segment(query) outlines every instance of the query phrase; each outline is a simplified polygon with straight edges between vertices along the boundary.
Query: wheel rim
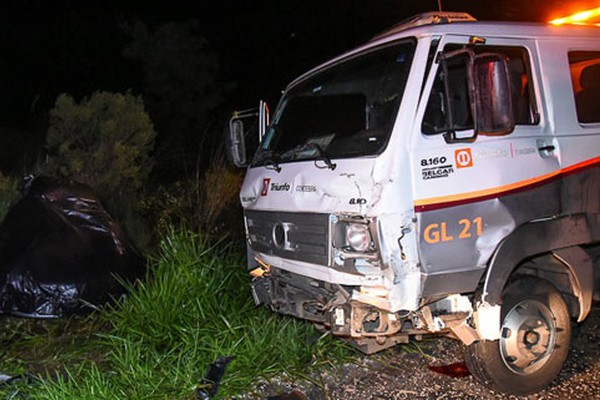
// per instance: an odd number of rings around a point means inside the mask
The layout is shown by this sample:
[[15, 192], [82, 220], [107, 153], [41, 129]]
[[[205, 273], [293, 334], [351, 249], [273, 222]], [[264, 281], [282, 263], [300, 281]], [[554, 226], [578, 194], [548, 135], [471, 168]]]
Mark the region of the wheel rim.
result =
[[504, 362], [509, 369], [518, 374], [526, 375], [536, 372], [545, 365], [554, 349], [557, 329], [555, 319], [550, 309], [544, 304], [535, 300], [525, 300], [511, 308], [504, 319], [502, 327], [502, 335], [500, 341], [500, 351]]

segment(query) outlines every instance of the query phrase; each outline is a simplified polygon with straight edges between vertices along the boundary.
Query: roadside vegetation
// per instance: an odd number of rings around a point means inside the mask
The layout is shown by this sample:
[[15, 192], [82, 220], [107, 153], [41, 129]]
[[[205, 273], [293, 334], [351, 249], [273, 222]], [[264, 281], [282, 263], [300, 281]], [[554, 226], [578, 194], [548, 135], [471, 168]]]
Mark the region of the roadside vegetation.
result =
[[260, 380], [285, 372], [302, 376], [307, 367], [330, 364], [353, 353], [342, 343], [316, 330], [311, 324], [254, 307], [246, 270], [242, 218], [238, 195], [243, 173], [227, 164], [224, 154], [222, 132], [227, 110], [222, 104], [234, 86], [220, 79], [218, 59], [212, 54], [193, 23], [176, 23], [150, 28], [139, 22], [123, 26], [131, 40], [122, 53], [139, 71], [141, 86], [135, 91], [60, 94], [50, 109], [39, 110], [34, 132], [40, 140], [16, 156], [11, 170], [0, 175], [0, 219], [19, 196], [18, 189], [24, 173], [51, 176], [67, 182], [77, 181], [94, 188], [104, 206], [148, 258], [148, 275], [129, 288], [126, 295], [86, 316], [55, 320], [33, 320], [0, 315], [0, 399], [195, 399], [209, 365], [222, 356], [235, 356], [228, 366], [219, 389], [219, 397], [226, 398], [251, 390]]
[[[69, 95], [59, 95], [50, 115], [45, 154], [34, 169], [35, 174], [46, 174], [63, 180], [86, 183], [95, 189], [104, 205], [148, 257], [148, 275], [129, 288], [126, 295], [86, 316], [57, 320], [32, 320], [0, 315], [0, 373], [16, 378], [0, 383], [0, 398], [14, 399], [195, 399], [203, 388], [202, 380], [209, 366], [221, 356], [233, 356], [220, 385], [218, 398], [227, 398], [251, 390], [261, 380], [281, 373], [300, 374], [309, 366], [327, 364], [353, 353], [343, 343], [319, 332], [310, 324], [254, 307], [245, 265], [242, 217], [237, 198], [243, 173], [226, 164], [222, 145], [214, 144], [209, 152], [205, 145], [196, 162], [179, 169], [185, 172], [173, 179], [151, 172], [156, 164], [155, 129], [141, 97], [130, 94], [97, 92], [78, 101]], [[21, 177], [0, 175], [0, 214], [2, 218], [17, 197]]]
[[182, 229], [170, 232], [162, 242], [148, 279], [131, 288], [129, 294], [118, 302], [87, 317], [61, 321], [35, 321], [5, 319], [0, 329], [2, 340], [2, 373], [22, 376], [19, 380], [0, 386], [1, 398], [62, 399], [194, 399], [208, 366], [220, 356], [235, 356], [226, 370], [218, 395], [225, 398], [250, 390], [262, 379], [284, 372], [299, 374], [309, 366], [317, 366], [348, 357], [352, 352], [341, 342], [322, 334], [309, 324], [275, 314], [254, 306], [241, 256], [223, 240], [215, 244], [200, 235]]

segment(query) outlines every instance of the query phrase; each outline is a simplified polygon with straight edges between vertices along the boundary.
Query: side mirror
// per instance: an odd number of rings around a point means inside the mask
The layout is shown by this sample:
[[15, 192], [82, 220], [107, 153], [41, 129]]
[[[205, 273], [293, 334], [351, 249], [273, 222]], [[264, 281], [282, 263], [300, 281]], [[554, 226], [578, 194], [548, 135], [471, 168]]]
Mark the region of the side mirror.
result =
[[230, 159], [233, 164], [238, 167], [243, 167], [247, 166], [244, 124], [242, 120], [232, 118], [229, 123], [228, 147]]
[[[248, 164], [248, 158], [246, 142], [249, 138], [252, 146], [254, 146], [261, 142], [264, 135], [269, 124], [269, 110], [266, 102], [261, 100], [258, 108], [249, 109], [241, 111], [234, 111], [230, 119], [226, 135], [226, 144], [228, 160], [238, 167], [246, 167]], [[258, 134], [255, 140], [251, 139], [251, 133]], [[250, 122], [254, 122], [256, 128], [252, 128], [252, 123], [245, 124], [244, 121]]]
[[515, 126], [508, 69], [506, 57], [500, 54], [492, 53], [475, 54], [472, 48], [466, 48], [442, 53], [440, 62], [443, 73], [444, 96], [448, 119], [447, 130], [443, 137], [448, 143], [465, 142], [471, 142], [475, 140], [478, 134], [491, 135], [503, 135], [512, 132]]
[[475, 132], [488, 135], [502, 135], [510, 133], [514, 130], [515, 124], [515, 119], [513, 113], [512, 101], [508, 70], [506, 58], [499, 54], [484, 53], [476, 56], [474, 60], [471, 74], [475, 95], [474, 107], [475, 123]]

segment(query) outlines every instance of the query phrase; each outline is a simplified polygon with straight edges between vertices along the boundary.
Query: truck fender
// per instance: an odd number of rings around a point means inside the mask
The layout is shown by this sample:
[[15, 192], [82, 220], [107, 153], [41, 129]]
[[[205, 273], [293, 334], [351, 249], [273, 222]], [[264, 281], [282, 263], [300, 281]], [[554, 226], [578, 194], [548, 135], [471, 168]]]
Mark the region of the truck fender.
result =
[[587, 316], [591, 310], [594, 287], [593, 264], [592, 260], [587, 252], [577, 245], [569, 248], [560, 249], [553, 251], [552, 255], [562, 263], [566, 267], [569, 272], [569, 276], [573, 293], [577, 297], [579, 304], [579, 314], [577, 317], [577, 322], [583, 321]]
[[552, 253], [568, 270], [570, 275], [573, 293], [578, 297], [580, 304], [579, 320], [583, 319], [589, 311], [592, 295], [589, 285], [593, 285], [591, 260], [583, 255], [585, 251], [577, 246], [592, 242], [589, 226], [585, 214], [577, 214], [556, 218], [532, 221], [520, 226], [501, 242], [491, 259], [485, 275], [482, 290], [481, 303], [487, 306], [501, 305], [502, 292], [514, 269], [525, 259], [546, 253]]

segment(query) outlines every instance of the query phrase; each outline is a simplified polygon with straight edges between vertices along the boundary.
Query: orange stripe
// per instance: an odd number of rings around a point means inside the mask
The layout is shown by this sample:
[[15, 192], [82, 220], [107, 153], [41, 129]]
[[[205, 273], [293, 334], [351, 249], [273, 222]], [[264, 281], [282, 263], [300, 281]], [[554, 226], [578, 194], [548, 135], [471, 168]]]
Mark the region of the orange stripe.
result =
[[506, 185], [493, 188], [446, 196], [433, 197], [414, 201], [414, 206], [419, 208], [447, 203], [451, 203], [477, 199], [483, 197], [498, 196], [504, 193], [514, 191], [529, 186], [542, 183], [542, 182], [553, 179], [561, 175], [566, 175], [594, 165], [600, 163], [600, 157], [596, 157], [550, 173], [533, 178]]

